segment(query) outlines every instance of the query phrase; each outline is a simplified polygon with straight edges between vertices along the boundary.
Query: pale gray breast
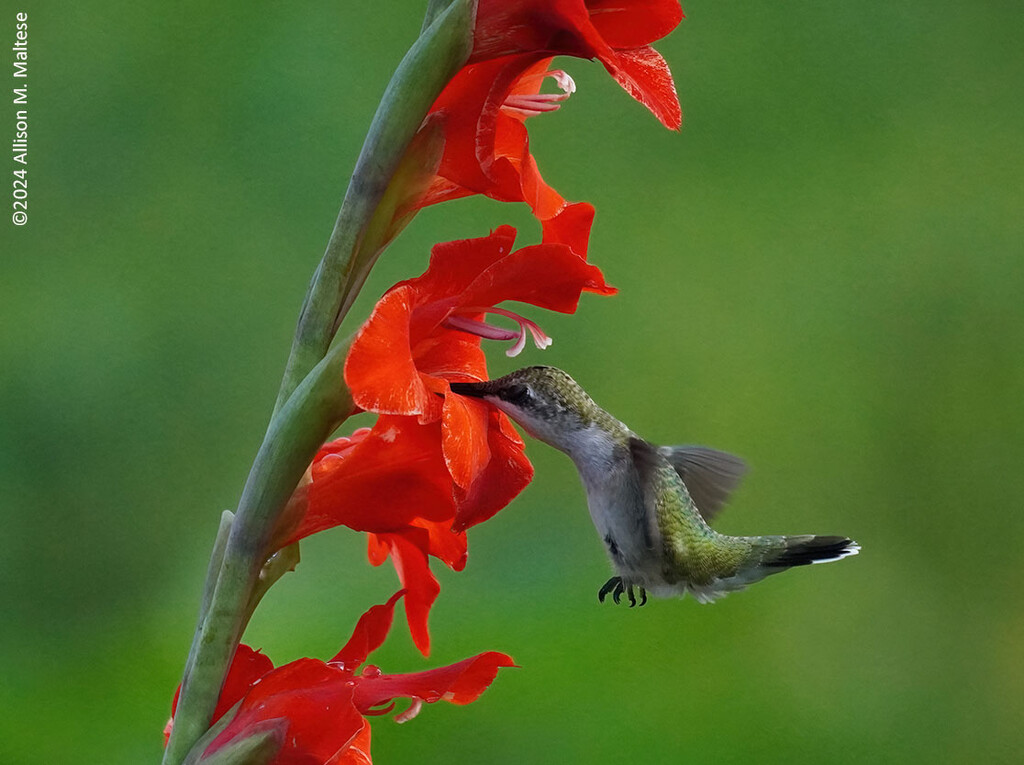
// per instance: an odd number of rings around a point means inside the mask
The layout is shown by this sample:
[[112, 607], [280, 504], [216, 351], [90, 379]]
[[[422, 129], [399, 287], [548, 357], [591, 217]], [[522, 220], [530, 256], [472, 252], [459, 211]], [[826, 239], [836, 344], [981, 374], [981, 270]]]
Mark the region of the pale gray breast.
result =
[[591, 518], [611, 558], [621, 574], [635, 578], [644, 572], [660, 570], [661, 539], [652, 510], [645, 505], [638, 475], [626, 446], [610, 443], [598, 445], [593, 443], [582, 452], [587, 456], [578, 459], [574, 458], [586, 491]]

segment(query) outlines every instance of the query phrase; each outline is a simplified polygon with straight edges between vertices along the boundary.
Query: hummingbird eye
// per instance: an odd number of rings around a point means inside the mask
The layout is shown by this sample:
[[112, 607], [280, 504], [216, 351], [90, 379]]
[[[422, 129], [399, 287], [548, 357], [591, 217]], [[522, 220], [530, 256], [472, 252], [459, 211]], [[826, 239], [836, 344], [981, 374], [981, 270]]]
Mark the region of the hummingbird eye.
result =
[[526, 404], [532, 400], [532, 393], [529, 387], [525, 385], [514, 385], [509, 388], [503, 393], [502, 398], [512, 404], [521, 406]]

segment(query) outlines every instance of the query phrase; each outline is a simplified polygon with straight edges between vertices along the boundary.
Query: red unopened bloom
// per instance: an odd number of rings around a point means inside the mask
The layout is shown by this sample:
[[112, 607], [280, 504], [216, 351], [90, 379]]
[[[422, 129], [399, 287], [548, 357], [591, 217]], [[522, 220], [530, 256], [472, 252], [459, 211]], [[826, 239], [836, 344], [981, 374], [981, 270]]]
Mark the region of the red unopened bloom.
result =
[[[518, 301], [565, 313], [575, 312], [582, 291], [613, 294], [599, 270], [563, 244], [541, 244], [514, 250], [515, 229], [504, 225], [487, 237], [436, 245], [427, 270], [422, 276], [396, 284], [383, 296], [353, 342], [345, 367], [345, 378], [356, 405], [368, 411], [417, 417], [422, 424], [440, 421], [442, 453], [452, 479], [467, 496], [477, 500], [471, 509], [460, 512], [457, 526], [464, 528], [493, 514], [493, 500], [485, 501], [488, 490], [476, 485], [489, 467], [488, 483], [497, 487], [517, 484], [506, 473], [522, 469], [512, 457], [522, 447], [506, 418], [477, 400], [450, 394], [449, 381], [480, 381], [488, 378], [480, 339], [517, 340], [509, 355], [519, 353], [529, 333], [540, 348], [551, 341], [534, 322], [497, 305], [504, 301]], [[483, 321], [487, 314], [505, 316], [520, 325], [516, 332]]]
[[495, 678], [499, 668], [515, 666], [510, 656], [495, 652], [484, 653], [452, 665], [419, 673], [388, 675], [369, 664], [356, 674], [368, 655], [383, 643], [392, 622], [394, 605], [403, 593], [399, 592], [383, 605], [373, 606], [361, 617], [349, 642], [328, 662], [304, 658], [275, 669], [268, 663], [260, 675], [253, 671], [250, 659], [253, 650], [240, 645], [230, 672], [248, 679], [247, 685], [226, 684], [218, 704], [218, 715], [238, 704], [238, 708], [225, 729], [209, 745], [204, 754], [208, 756], [239, 737], [274, 728], [280, 731], [281, 748], [272, 761], [273, 765], [316, 765], [324, 763], [370, 764], [370, 726], [368, 716], [384, 714], [394, 708], [393, 699], [410, 698], [412, 704], [395, 719], [402, 723], [416, 716], [424, 704], [442, 700], [465, 705], [477, 699]]

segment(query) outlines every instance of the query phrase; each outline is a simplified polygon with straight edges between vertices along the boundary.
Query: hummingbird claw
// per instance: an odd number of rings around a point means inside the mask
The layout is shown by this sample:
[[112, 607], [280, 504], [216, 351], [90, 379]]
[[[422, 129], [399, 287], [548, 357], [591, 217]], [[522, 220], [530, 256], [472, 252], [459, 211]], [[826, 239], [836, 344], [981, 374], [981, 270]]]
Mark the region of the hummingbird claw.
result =
[[[627, 591], [630, 603], [630, 609], [638, 605], [642, 607], [647, 603], [647, 594], [645, 588], [641, 586], [631, 586], [627, 587]], [[639, 591], [640, 597], [639, 604], [637, 601], [634, 590]]]
[[625, 590], [625, 588], [620, 578], [614, 590], [613, 595], [613, 600], [617, 606], [621, 601], [621, 597]]
[[620, 588], [619, 592], [621, 593], [621, 577], [611, 577], [600, 589], [598, 595], [599, 602], [603, 603], [608, 594], [617, 588], [616, 587]]

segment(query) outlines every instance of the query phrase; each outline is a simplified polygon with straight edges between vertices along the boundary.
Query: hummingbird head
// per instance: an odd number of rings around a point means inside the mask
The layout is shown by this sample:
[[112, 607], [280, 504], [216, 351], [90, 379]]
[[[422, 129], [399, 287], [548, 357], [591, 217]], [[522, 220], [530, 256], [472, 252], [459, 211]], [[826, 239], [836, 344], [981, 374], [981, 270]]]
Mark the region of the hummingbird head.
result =
[[526, 430], [530, 435], [570, 454], [576, 445], [582, 441], [585, 433], [592, 432], [594, 426], [606, 426], [600, 419], [605, 414], [570, 376], [561, 369], [545, 366], [534, 366], [521, 369], [500, 378], [478, 383], [450, 383], [451, 390], [455, 393], [484, 399], [506, 414]]

